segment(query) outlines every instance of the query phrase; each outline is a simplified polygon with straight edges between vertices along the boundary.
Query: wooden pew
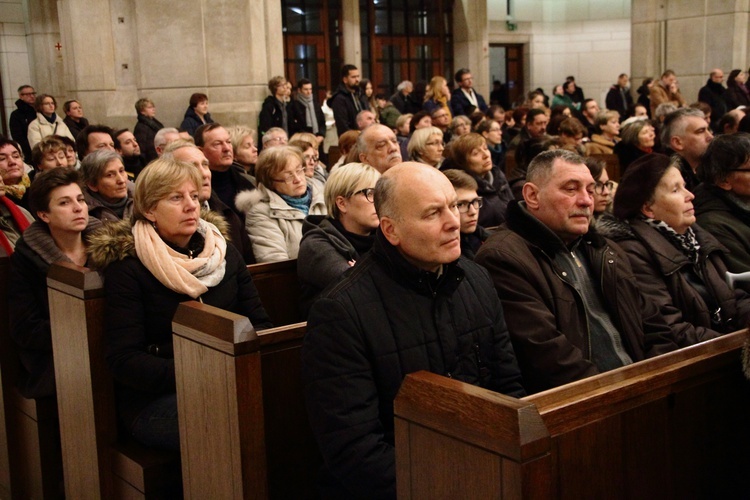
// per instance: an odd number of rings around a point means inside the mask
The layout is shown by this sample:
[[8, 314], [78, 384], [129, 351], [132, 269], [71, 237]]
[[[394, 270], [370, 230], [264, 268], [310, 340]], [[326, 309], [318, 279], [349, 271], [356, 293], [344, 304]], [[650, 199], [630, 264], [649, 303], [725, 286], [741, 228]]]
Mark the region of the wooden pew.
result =
[[276, 326], [287, 325], [302, 321], [300, 302], [300, 286], [297, 271], [297, 259], [268, 263], [254, 264], [247, 266], [260, 295], [261, 301], [272, 322]]
[[740, 352], [747, 331], [730, 334], [711, 341], [521, 399], [512, 398], [422, 371], [407, 376], [395, 401], [397, 483], [399, 499], [468, 497], [473, 498], [738, 498], [750, 493], [750, 384], [741, 376]]
[[175, 359], [185, 498], [313, 498], [317, 496], [316, 479], [320, 458], [307, 420], [302, 391], [300, 348], [306, 325], [301, 323], [255, 332], [247, 318], [196, 302], [180, 304], [173, 322]]
[[619, 162], [619, 157], [614, 154], [593, 154], [589, 156], [605, 163], [607, 172], [609, 179], [615, 182], [619, 182], [621, 178], [621, 172]]
[[118, 436], [113, 380], [105, 362], [103, 333], [104, 325], [104, 301], [101, 275], [97, 273], [74, 265], [56, 264], [51, 267], [48, 276], [48, 288], [63, 459], [66, 498], [143, 498], [161, 494], [165, 484], [172, 484], [179, 475], [179, 454], [153, 451]]
[[9, 307], [8, 296], [10, 289], [9, 257], [0, 248], [0, 498], [62, 498], [62, 466], [56, 404], [53, 398], [37, 400], [24, 398], [14, 385], [19, 366], [19, 360], [14, 343], [10, 337]]

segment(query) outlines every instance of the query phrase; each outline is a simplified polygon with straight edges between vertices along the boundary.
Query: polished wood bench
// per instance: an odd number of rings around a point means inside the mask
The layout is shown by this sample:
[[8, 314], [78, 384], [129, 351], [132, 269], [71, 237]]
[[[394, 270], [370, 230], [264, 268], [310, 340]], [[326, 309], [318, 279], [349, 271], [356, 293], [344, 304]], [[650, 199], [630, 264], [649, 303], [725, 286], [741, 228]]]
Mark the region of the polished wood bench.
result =
[[10, 258], [0, 248], [0, 498], [62, 498], [61, 488], [63, 476], [56, 403], [52, 397], [38, 400], [24, 398], [14, 384], [19, 367], [19, 360], [15, 346], [10, 336], [9, 306], [10, 276]]
[[175, 359], [185, 498], [313, 498], [317, 496], [316, 477], [321, 460], [307, 420], [302, 389], [300, 349], [307, 323], [299, 323], [256, 332], [247, 318], [196, 302], [187, 302], [179, 306], [173, 322]]
[[621, 171], [619, 161], [619, 157], [615, 154], [591, 154], [590, 157], [600, 161], [604, 162], [607, 172], [609, 179], [615, 182], [619, 182], [621, 178]]
[[297, 259], [268, 263], [254, 264], [247, 266], [261, 299], [262, 303], [272, 322], [276, 326], [287, 325], [302, 321], [300, 302], [300, 286], [297, 271]]
[[521, 399], [516, 399], [425, 372], [407, 375], [395, 402], [397, 487], [399, 499], [444, 498], [617, 498], [738, 498], [750, 491], [750, 383], [741, 375], [740, 350], [749, 333], [742, 331]]
[[165, 485], [179, 481], [179, 454], [150, 450], [119, 436], [116, 414], [113, 379], [106, 365], [103, 334], [105, 325], [103, 284], [101, 276], [96, 272], [70, 264], [54, 264], [48, 274], [48, 287], [62, 449], [66, 498], [142, 498], [160, 495]]

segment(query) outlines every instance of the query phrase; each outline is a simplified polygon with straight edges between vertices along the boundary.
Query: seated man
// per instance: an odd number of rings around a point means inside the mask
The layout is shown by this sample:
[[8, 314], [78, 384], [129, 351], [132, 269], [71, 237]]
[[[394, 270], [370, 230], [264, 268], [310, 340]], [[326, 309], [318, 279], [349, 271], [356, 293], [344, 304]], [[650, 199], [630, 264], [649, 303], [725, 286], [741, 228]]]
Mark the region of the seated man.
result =
[[135, 179], [143, 168], [146, 166], [146, 159], [141, 153], [141, 148], [134, 135], [127, 129], [122, 129], [115, 132], [115, 149], [121, 156], [128, 175], [131, 179]]
[[422, 369], [511, 395], [520, 397], [524, 392], [500, 305], [486, 271], [460, 256], [459, 221], [455, 191], [441, 171], [423, 164], [408, 162], [389, 169], [376, 184], [374, 197], [380, 224], [372, 250], [314, 303], [308, 321], [308, 330], [302, 349], [302, 368], [309, 419], [324, 459], [323, 498], [392, 498], [396, 497], [393, 401], [405, 375]]
[[489, 270], [502, 304], [527, 391], [538, 392], [677, 349], [670, 330], [654, 304], [644, 301], [627, 257], [618, 246], [590, 229], [595, 182], [580, 156], [565, 150], [552, 150], [540, 154], [530, 163], [523, 189], [524, 202], [510, 202], [506, 222], [479, 250], [475, 261]]
[[[729, 254], [725, 256], [727, 267], [730, 272], [737, 273], [750, 271], [750, 135], [743, 133], [729, 135], [720, 135], [711, 142], [702, 158], [697, 174], [702, 182], [695, 190], [695, 198], [693, 202], [698, 223], [700, 227], [708, 231], [730, 250]], [[749, 291], [750, 287], [742, 287]]]

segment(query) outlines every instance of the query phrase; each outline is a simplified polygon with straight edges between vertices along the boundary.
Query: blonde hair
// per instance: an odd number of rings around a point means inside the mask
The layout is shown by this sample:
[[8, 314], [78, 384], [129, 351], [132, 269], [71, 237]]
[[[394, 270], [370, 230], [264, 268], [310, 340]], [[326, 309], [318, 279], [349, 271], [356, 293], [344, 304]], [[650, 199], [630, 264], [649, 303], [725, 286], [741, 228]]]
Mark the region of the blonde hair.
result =
[[153, 209], [158, 203], [165, 198], [186, 181], [192, 182], [197, 191], [202, 185], [202, 176], [199, 170], [189, 163], [178, 161], [171, 158], [160, 158], [153, 161], [141, 172], [137, 178], [135, 186], [132, 223], [141, 220], [146, 220], [145, 213]]
[[255, 131], [246, 126], [240, 125], [225, 128], [229, 134], [234, 154], [236, 155], [237, 151], [241, 144], [244, 139], [249, 136], [253, 137], [254, 142], [255, 140]]
[[373, 167], [369, 165], [361, 163], [353, 162], [339, 167], [331, 173], [326, 183], [324, 191], [324, 196], [327, 212], [331, 218], [338, 219], [340, 215], [336, 202], [337, 196], [348, 197], [354, 193], [359, 185], [365, 184], [369, 187], [374, 187], [381, 174]]

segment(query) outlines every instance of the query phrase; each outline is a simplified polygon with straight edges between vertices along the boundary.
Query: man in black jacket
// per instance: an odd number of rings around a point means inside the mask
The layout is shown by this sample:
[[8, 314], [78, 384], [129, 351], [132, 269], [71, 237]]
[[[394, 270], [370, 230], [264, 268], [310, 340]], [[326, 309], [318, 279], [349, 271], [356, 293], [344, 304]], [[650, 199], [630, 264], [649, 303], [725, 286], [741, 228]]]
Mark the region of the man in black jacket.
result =
[[31, 159], [31, 149], [28, 141], [27, 134], [29, 124], [38, 117], [37, 116], [34, 106], [36, 95], [34, 88], [28, 85], [22, 85], [18, 90], [19, 99], [15, 102], [17, 109], [11, 113], [9, 121], [11, 137], [21, 146], [25, 159]]
[[369, 106], [359, 87], [360, 73], [356, 66], [349, 64], [342, 66], [342, 82], [329, 100], [328, 98], [328, 106], [333, 110], [338, 136], [349, 130], [358, 130], [356, 119], [357, 114], [361, 111], [369, 109]]
[[517, 397], [525, 394], [497, 295], [486, 272], [461, 256], [457, 196], [448, 179], [438, 170], [420, 163], [407, 162], [387, 170], [375, 187], [375, 203], [380, 222], [373, 249], [312, 305], [302, 352], [306, 402], [310, 421], [325, 462], [320, 484], [323, 498], [396, 498], [393, 402], [404, 376], [415, 371], [426, 370]]

